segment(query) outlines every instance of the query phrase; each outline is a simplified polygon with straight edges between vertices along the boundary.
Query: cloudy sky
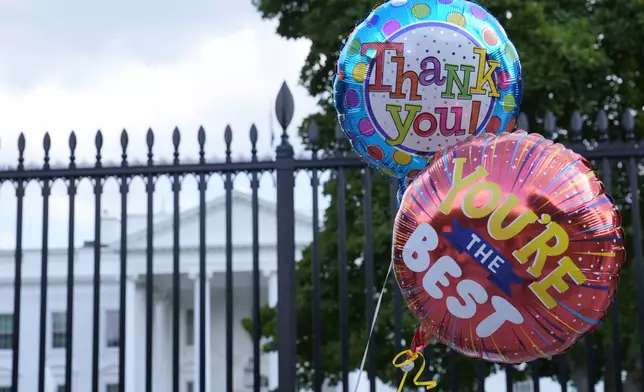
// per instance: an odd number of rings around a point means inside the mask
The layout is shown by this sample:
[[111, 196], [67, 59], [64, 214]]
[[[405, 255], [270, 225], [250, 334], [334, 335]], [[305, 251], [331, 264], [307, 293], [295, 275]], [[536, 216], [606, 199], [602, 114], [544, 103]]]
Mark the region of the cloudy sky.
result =
[[[47, 130], [53, 139], [52, 162], [67, 163], [67, 135], [72, 129], [77, 133], [79, 161], [91, 162], [95, 154], [93, 143], [95, 131], [101, 129], [104, 134], [104, 158], [116, 162], [120, 159], [119, 140], [121, 130], [126, 127], [130, 136], [130, 155], [137, 159], [145, 159], [145, 132], [149, 126], [155, 130], [157, 154], [170, 158], [172, 129], [177, 125], [182, 131], [181, 157], [196, 158], [196, 131], [201, 124], [207, 131], [207, 156], [224, 156], [223, 131], [227, 123], [233, 128], [233, 156], [248, 156], [250, 145], [247, 134], [252, 123], [259, 128], [259, 150], [261, 155], [271, 154], [269, 115], [281, 83], [286, 80], [293, 92], [297, 105], [291, 135], [304, 116], [316, 110], [314, 101], [298, 83], [299, 72], [310, 45], [305, 41], [286, 41], [275, 34], [275, 23], [262, 21], [248, 0], [109, 0], [98, 1], [78, 0], [0, 0], [0, 165], [14, 165], [17, 157], [16, 141], [21, 131], [27, 136], [27, 161], [36, 164], [42, 163], [42, 137]], [[27, 190], [25, 216], [25, 248], [40, 247], [42, 207], [39, 187], [33, 183]], [[51, 246], [61, 246], [66, 243], [67, 195], [63, 183], [56, 183], [51, 198]], [[15, 191], [5, 184], [0, 190], [0, 248], [12, 248], [15, 242]], [[77, 203], [77, 241], [90, 240], [87, 234], [92, 232], [94, 207], [90, 184], [84, 181], [81, 186]], [[310, 210], [310, 190], [307, 176], [298, 176], [297, 209]], [[116, 183], [106, 184], [104, 207], [110, 215], [119, 215]], [[181, 201], [182, 209], [196, 205], [196, 184], [189, 178], [184, 184]], [[145, 212], [145, 206], [140, 200], [144, 184], [137, 182], [132, 185], [131, 212]], [[156, 198], [157, 205], [170, 208], [169, 182], [160, 181]], [[270, 178], [262, 178], [262, 197], [274, 200], [274, 189]], [[505, 391], [503, 375], [488, 380], [487, 391]], [[208, 193], [213, 197], [221, 192], [220, 182], [213, 180]], [[242, 189], [249, 183], [241, 177], [235, 184]], [[542, 381], [542, 391], [552, 385]], [[300, 144], [295, 135], [290, 141]]]

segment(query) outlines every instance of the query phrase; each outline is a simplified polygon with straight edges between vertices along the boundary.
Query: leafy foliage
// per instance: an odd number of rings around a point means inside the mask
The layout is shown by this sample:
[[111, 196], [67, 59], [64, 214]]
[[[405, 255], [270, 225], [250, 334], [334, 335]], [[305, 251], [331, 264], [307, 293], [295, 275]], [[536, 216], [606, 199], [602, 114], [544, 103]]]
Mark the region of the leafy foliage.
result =
[[[560, 118], [569, 118], [575, 110], [593, 114], [604, 108], [610, 116], [612, 139], [621, 137], [618, 119], [627, 107], [642, 108], [644, 104], [644, 77], [639, 67], [644, 61], [641, 44], [644, 40], [644, 2], [631, 0], [586, 0], [572, 1], [550, 0], [488, 0], [480, 3], [498, 18], [517, 48], [522, 62], [525, 86], [521, 110], [529, 116], [531, 131], [539, 129], [545, 112], [551, 111]], [[321, 111], [307, 118], [300, 128], [300, 134], [307, 143], [307, 122], [314, 119], [321, 129], [318, 147], [329, 153], [343, 144], [335, 140], [334, 130], [336, 122], [331, 96], [334, 68], [345, 37], [377, 4], [374, 0], [258, 0], [257, 7], [263, 17], [280, 21], [276, 32], [286, 38], [311, 40], [311, 49], [301, 73], [301, 82], [319, 101]], [[338, 286], [337, 203], [346, 205], [349, 292], [350, 368], [358, 368], [368, 331], [364, 269], [352, 261], [361, 258], [364, 247], [364, 229], [363, 182], [360, 174], [352, 172], [348, 175], [345, 200], [338, 200], [335, 178], [325, 184], [324, 193], [333, 197], [320, 236], [320, 259], [322, 274], [322, 367], [326, 380], [337, 381], [341, 373], [340, 334], [338, 314], [339, 291]], [[623, 366], [629, 373], [625, 390], [641, 382], [640, 335], [635, 317], [637, 309], [633, 263], [628, 263], [622, 275], [619, 310]], [[297, 267], [298, 353], [301, 366], [298, 372], [301, 388], [312, 384], [313, 330], [311, 310], [312, 296], [312, 249], [307, 247]], [[389, 263], [392, 224], [388, 181], [380, 176], [374, 176], [372, 220], [376, 284], [372, 291], [378, 292]], [[389, 363], [397, 347], [393, 338], [395, 314], [390, 289], [382, 306], [374, 341], [378, 378], [393, 383], [398, 375]], [[460, 391], [474, 391], [476, 386], [475, 362], [449, 353], [443, 345], [432, 345], [432, 373], [444, 380], [457, 379]], [[588, 359], [586, 341], [582, 341], [567, 354], [552, 361], [540, 361], [540, 375], [555, 377], [566, 373], [581, 387], [586, 380]], [[631, 201], [633, 197], [626, 173], [626, 163], [620, 163], [612, 172], [613, 192], [622, 212], [628, 239], [632, 237]], [[606, 321], [593, 337], [596, 368], [593, 372], [599, 380], [611, 367], [611, 325]], [[262, 312], [263, 335], [269, 339], [266, 349], [275, 349], [276, 323], [274, 309], [264, 308]], [[404, 310], [402, 338], [411, 338], [415, 325], [412, 316]], [[590, 117], [585, 116], [584, 140], [591, 143], [597, 136]], [[457, 375], [451, 375], [449, 363], [456, 360]], [[568, 133], [564, 126], [557, 131], [557, 136], [565, 138]], [[449, 390], [450, 382], [441, 382], [438, 390]], [[515, 377], [526, 377], [521, 368], [514, 373]], [[635, 242], [628, 240], [630, 256]], [[486, 373], [497, 369], [486, 364]], [[606, 391], [613, 390], [608, 377]]]

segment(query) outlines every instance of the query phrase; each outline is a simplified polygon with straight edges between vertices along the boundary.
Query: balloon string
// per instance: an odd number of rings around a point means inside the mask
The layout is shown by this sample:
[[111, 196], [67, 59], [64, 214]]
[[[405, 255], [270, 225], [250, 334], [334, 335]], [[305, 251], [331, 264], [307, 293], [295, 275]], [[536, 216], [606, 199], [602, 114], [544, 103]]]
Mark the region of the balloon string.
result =
[[359, 371], [357, 381], [355, 387], [354, 392], [357, 392], [360, 384], [362, 373], [364, 369], [369, 347], [371, 340], [375, 327], [376, 322], [379, 312], [382, 300], [390, 274], [393, 268], [393, 259], [388, 269], [387, 274], [378, 299], [372, 320], [369, 334]]
[[[398, 388], [397, 392], [402, 392], [408, 373], [413, 369], [415, 360], [419, 357], [421, 358], [421, 364], [413, 379], [414, 384], [418, 387], [423, 387], [427, 390], [434, 389], [437, 385], [437, 381], [418, 381], [425, 368], [426, 364], [425, 358], [421, 351], [415, 352], [408, 349], [397, 354], [392, 361], [392, 364], [397, 368], [401, 368], [404, 373]], [[407, 359], [401, 363], [396, 363], [403, 355], [407, 355]]]

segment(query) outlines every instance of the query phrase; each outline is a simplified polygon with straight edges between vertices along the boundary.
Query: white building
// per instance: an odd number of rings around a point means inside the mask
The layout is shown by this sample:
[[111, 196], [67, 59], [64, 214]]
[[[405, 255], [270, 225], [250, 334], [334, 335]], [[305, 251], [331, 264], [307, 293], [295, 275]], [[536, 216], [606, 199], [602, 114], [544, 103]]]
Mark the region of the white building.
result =
[[[207, 204], [207, 315], [207, 362], [209, 391], [217, 391], [225, 389], [225, 240], [225, 200], [223, 196]], [[242, 327], [240, 320], [251, 315], [252, 238], [251, 223], [252, 209], [251, 196], [236, 191], [233, 196], [234, 344], [234, 390], [245, 391], [244, 371], [252, 357], [252, 339]], [[128, 220], [128, 247], [126, 334], [127, 392], [144, 391], [145, 363], [145, 300], [146, 242], [145, 216], [131, 216]], [[180, 218], [181, 270], [180, 367], [181, 387], [184, 392], [196, 391], [198, 371], [198, 323], [193, 310], [198, 308], [199, 207], [182, 212]], [[171, 285], [173, 224], [171, 216], [156, 216], [154, 232], [154, 331], [153, 342], [154, 372], [154, 392], [169, 392], [171, 387], [172, 329]], [[111, 392], [118, 381], [119, 242], [120, 224], [116, 218], [106, 217], [102, 221], [102, 242], [107, 245], [101, 250], [100, 361], [100, 391]], [[74, 335], [73, 350], [73, 391], [88, 391], [91, 385], [93, 265], [93, 246], [75, 249]], [[40, 287], [41, 249], [24, 250], [20, 343], [20, 391], [37, 391], [40, 314]], [[64, 384], [67, 249], [50, 249], [49, 254], [49, 278], [46, 355], [47, 370], [56, 386]], [[13, 250], [2, 250], [0, 254], [0, 377], [0, 391], [4, 392], [11, 382], [11, 332], [14, 290], [13, 282], [14, 264]], [[276, 205], [259, 200], [261, 287], [262, 302], [275, 303], [277, 291], [276, 260]], [[312, 223], [308, 215], [296, 214], [296, 257], [311, 241]], [[262, 356], [260, 372], [268, 378], [269, 388], [276, 388], [277, 368], [276, 354]], [[52, 229], [67, 230], [66, 221], [60, 226]], [[87, 233], [88, 241], [94, 233]]]

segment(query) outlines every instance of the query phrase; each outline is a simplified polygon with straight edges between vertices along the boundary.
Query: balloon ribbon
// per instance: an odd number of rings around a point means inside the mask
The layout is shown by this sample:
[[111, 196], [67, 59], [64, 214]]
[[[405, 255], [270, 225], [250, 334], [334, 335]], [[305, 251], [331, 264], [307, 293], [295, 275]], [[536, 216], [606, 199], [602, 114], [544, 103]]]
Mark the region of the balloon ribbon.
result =
[[[396, 355], [392, 361], [392, 363], [396, 368], [400, 368], [404, 373], [398, 388], [398, 392], [402, 392], [408, 374], [414, 367], [414, 363], [419, 356], [421, 359], [421, 364], [413, 379], [414, 384], [418, 387], [423, 387], [427, 390], [434, 389], [437, 385], [437, 381], [420, 381], [419, 379], [425, 369], [426, 361], [424, 355], [419, 351], [414, 351], [407, 349]], [[404, 355], [406, 357], [405, 361], [397, 364], [398, 360]]]

